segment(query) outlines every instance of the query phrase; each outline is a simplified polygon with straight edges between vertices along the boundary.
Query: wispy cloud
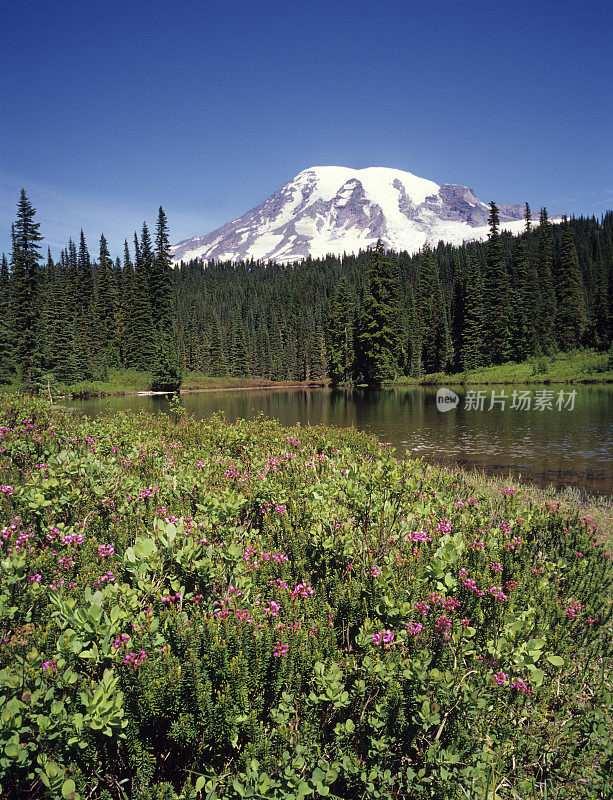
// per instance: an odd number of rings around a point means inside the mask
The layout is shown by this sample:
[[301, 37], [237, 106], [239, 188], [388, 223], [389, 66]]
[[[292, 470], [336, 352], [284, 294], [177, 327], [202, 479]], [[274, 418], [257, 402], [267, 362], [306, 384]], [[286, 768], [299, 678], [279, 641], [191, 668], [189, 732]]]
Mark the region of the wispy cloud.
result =
[[[44, 237], [43, 247], [49, 246], [54, 257], [65, 247], [70, 237], [77, 240], [82, 227], [91, 253], [96, 253], [100, 234], [104, 233], [112, 255], [121, 255], [123, 251], [123, 241], [127, 238], [130, 244], [135, 230], [139, 232], [145, 219], [153, 234], [157, 213], [157, 204], [131, 198], [120, 197], [116, 199], [100, 198], [76, 192], [70, 195], [23, 177], [0, 171], [0, 250], [8, 253], [11, 247], [10, 229], [16, 214], [16, 206], [22, 185], [37, 213], [36, 218], [41, 224], [40, 231]], [[206, 233], [226, 222], [204, 211], [200, 213], [165, 207], [173, 242], [192, 236]]]

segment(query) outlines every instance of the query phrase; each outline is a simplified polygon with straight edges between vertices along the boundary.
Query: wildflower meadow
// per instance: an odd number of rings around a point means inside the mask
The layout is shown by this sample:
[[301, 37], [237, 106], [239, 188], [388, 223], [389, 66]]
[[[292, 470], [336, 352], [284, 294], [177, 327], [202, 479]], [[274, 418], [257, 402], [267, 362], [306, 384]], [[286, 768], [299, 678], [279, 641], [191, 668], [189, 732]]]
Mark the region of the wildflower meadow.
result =
[[112, 800], [251, 798], [406, 798], [512, 800], [613, 798], [613, 709], [611, 611], [613, 564], [592, 521], [562, 514], [555, 504], [534, 505], [503, 484], [495, 494], [475, 492], [468, 474], [442, 474], [417, 461], [396, 458], [388, 446], [353, 430], [285, 428], [266, 418], [229, 424], [219, 415], [200, 423], [184, 415], [115, 414], [91, 419], [57, 409], [37, 398], [0, 396], [0, 797], [5, 798], [62, 798]]

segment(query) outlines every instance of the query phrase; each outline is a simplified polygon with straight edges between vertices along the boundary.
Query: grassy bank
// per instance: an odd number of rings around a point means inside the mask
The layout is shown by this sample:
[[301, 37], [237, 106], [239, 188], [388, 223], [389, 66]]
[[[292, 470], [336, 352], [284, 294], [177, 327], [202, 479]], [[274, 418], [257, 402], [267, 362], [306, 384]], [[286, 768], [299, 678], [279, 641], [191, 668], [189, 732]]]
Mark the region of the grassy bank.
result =
[[[570, 383], [576, 382], [601, 383], [613, 381], [613, 368], [610, 355], [590, 350], [578, 350], [554, 356], [534, 358], [522, 363], [510, 362], [506, 364], [453, 374], [435, 373], [426, 375], [421, 378], [402, 377], [385, 385], [517, 384]], [[128, 369], [109, 369], [106, 380], [90, 380], [67, 384], [56, 382], [43, 383], [41, 392], [54, 398], [65, 397], [96, 397], [129, 394], [149, 391], [152, 381], [152, 373]], [[290, 388], [319, 387], [328, 385], [329, 381], [276, 381], [255, 377], [211, 377], [195, 372], [188, 372], [183, 376], [182, 391], [197, 391], [223, 389]], [[19, 394], [20, 386], [15, 383], [4, 390]]]
[[229, 425], [219, 416], [199, 423], [183, 416], [121, 414], [93, 419], [62, 415], [40, 400], [1, 397], [0, 560], [0, 793], [7, 798], [230, 798], [407, 798], [517, 800], [611, 797], [613, 790], [613, 695], [611, 639], [611, 560], [592, 521], [526, 490], [393, 458], [386, 447], [353, 430], [283, 428], [268, 419]]
[[462, 373], [447, 374], [437, 373], [426, 375], [419, 379], [411, 378], [401, 378], [393, 383], [407, 385], [494, 384], [567, 383], [580, 382], [589, 383], [613, 382], [613, 366], [610, 355], [590, 350], [578, 350], [551, 356], [536, 357], [524, 362], [510, 362], [506, 364], [472, 370]]
[[[52, 381], [42, 384], [40, 391], [42, 395], [58, 398], [66, 397], [79, 398], [113, 396], [150, 391], [152, 383], [152, 373], [128, 369], [109, 369], [106, 380], [86, 380], [68, 384]], [[187, 372], [183, 378], [181, 391], [200, 391], [224, 389], [244, 389], [298, 387], [315, 387], [326, 385], [323, 381], [273, 381], [263, 378], [229, 377], [209, 377], [197, 372]], [[21, 391], [16, 381], [11, 387], [4, 387], [4, 391], [15, 394]]]

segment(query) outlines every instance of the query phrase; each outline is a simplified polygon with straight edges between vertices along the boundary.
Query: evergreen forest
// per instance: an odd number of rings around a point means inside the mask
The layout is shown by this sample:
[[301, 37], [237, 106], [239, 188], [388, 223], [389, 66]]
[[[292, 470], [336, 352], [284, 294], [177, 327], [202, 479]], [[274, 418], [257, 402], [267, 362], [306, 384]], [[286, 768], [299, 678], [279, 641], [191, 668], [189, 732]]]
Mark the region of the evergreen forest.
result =
[[380, 384], [404, 376], [418, 377], [435, 372], [456, 372], [584, 347], [605, 351], [611, 346], [611, 304], [613, 288], [613, 211], [600, 218], [574, 218], [552, 223], [544, 207], [535, 225], [527, 203], [524, 232], [516, 237], [501, 231], [496, 203], [490, 203], [490, 232], [487, 242], [427, 245], [417, 254], [386, 252], [382, 244], [356, 255], [330, 256], [289, 265], [251, 261], [205, 263], [195, 260], [172, 267], [168, 221], [160, 206], [153, 234], [146, 224], [125, 243], [123, 258], [112, 258], [103, 234], [91, 252], [83, 233], [69, 241], [57, 260], [45, 254], [34, 207], [22, 189], [12, 230], [12, 252], [3, 256], [0, 272], [0, 382], [19, 381], [23, 386], [36, 387], [53, 380], [65, 384], [86, 380], [104, 380], [111, 367], [152, 372], [152, 389], [178, 389], [183, 372], [191, 371], [214, 377], [259, 377], [271, 380]]

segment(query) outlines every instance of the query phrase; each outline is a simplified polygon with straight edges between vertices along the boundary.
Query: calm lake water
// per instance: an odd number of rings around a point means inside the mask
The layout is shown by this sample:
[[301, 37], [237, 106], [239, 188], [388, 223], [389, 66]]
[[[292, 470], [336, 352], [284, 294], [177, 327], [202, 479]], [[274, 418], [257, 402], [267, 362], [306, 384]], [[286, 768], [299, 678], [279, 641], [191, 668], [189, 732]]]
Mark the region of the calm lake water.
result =
[[[392, 443], [400, 456], [405, 453], [448, 465], [456, 464], [502, 475], [513, 474], [542, 485], [575, 486], [597, 493], [613, 495], [613, 385], [579, 386], [450, 387], [459, 395], [457, 405], [444, 412], [438, 410], [436, 388], [397, 388], [374, 391], [360, 390], [347, 392], [322, 389], [223, 391], [188, 393], [182, 395], [182, 402], [189, 412], [201, 419], [221, 410], [230, 421], [240, 418], [249, 419], [261, 413], [286, 425], [322, 424], [343, 427], [351, 426], [374, 434], [382, 441]], [[73, 402], [68, 405], [92, 415], [130, 409], [154, 411], [167, 411], [167, 400], [158, 396], [104, 398]]]

